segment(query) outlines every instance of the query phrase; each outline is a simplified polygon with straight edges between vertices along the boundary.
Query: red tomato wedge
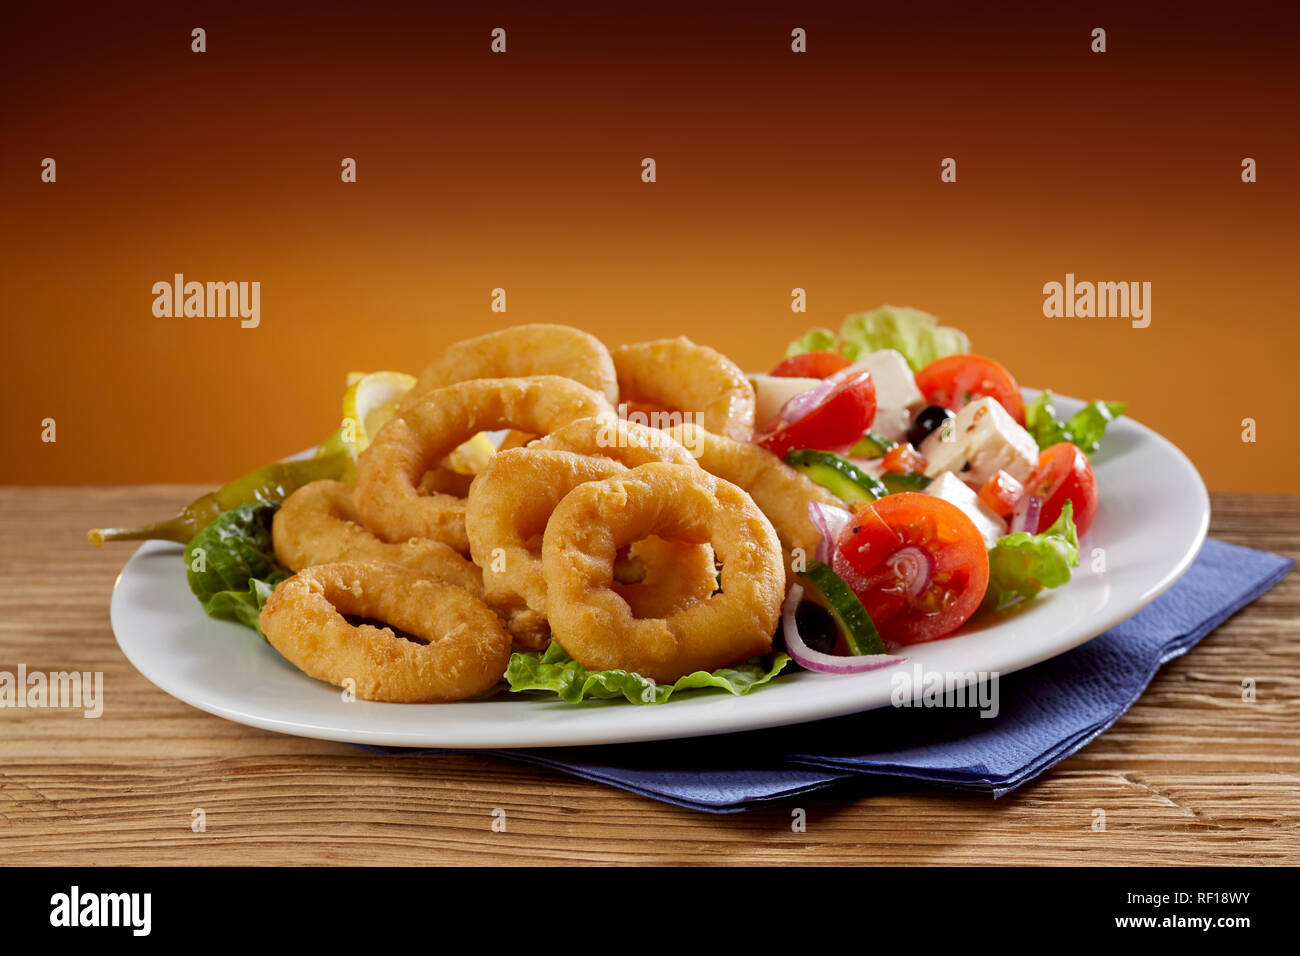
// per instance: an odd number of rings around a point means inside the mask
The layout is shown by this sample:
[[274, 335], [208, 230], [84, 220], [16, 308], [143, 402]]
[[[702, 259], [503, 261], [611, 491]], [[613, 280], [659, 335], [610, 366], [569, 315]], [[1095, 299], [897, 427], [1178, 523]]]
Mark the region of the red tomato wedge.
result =
[[843, 376], [833, 383], [828, 380], [829, 391], [809, 408], [803, 409], [800, 395], [786, 403], [781, 414], [756, 435], [754, 441], [783, 459], [790, 450], [807, 448], [833, 452], [845, 451], [866, 432], [876, 414], [876, 391], [869, 372], [862, 370]]
[[882, 498], [857, 511], [837, 539], [831, 565], [857, 594], [885, 642], [902, 646], [936, 639], [952, 633], [969, 619], [983, 599], [989, 580], [988, 554], [979, 530], [959, 508], [939, 498], [919, 493], [899, 493]]
[[927, 465], [926, 459], [909, 442], [895, 446], [882, 457], [881, 466], [885, 472], [906, 473], [911, 472], [915, 473], [924, 472]]
[[993, 397], [1022, 426], [1025, 421], [1025, 409], [1019, 386], [1005, 367], [991, 358], [968, 354], [959, 354], [938, 359], [916, 373], [915, 380], [928, 405], [937, 405], [955, 413], [967, 404], [982, 397]]
[[1024, 494], [1024, 486], [1006, 471], [998, 470], [983, 486], [978, 493], [979, 499], [1001, 518], [1008, 519]]
[[1066, 500], [1072, 501], [1073, 517], [1079, 538], [1087, 533], [1097, 513], [1099, 497], [1095, 475], [1086, 456], [1078, 447], [1069, 442], [1061, 442], [1048, 447], [1040, 453], [1037, 466], [1026, 480], [1024, 490], [1026, 494], [1035, 495], [1042, 499], [1036, 532], [1040, 532], [1051, 526], [1059, 517]]
[[776, 377], [790, 377], [827, 378], [849, 366], [852, 362], [845, 356], [832, 350], [821, 350], [802, 353], [786, 358], [773, 369], [770, 374]]

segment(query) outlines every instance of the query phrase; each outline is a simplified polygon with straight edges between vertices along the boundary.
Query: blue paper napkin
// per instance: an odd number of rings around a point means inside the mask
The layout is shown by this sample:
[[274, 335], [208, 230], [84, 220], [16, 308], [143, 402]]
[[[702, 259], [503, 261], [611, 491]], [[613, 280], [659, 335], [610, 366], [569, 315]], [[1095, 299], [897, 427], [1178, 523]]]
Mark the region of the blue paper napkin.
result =
[[[1002, 796], [1087, 744], [1112, 724], [1135, 702], [1162, 664], [1182, 654], [1239, 609], [1258, 598], [1281, 579], [1294, 562], [1278, 555], [1209, 540], [1188, 572], [1166, 594], [1133, 617], [1075, 650], [999, 680], [997, 717], [983, 718], [975, 708], [886, 708], [840, 718], [763, 731], [664, 742], [553, 749], [486, 751], [611, 785], [674, 804], [712, 812], [735, 812], [856, 779], [890, 777]], [[403, 752], [392, 748], [366, 748], [379, 753]]]

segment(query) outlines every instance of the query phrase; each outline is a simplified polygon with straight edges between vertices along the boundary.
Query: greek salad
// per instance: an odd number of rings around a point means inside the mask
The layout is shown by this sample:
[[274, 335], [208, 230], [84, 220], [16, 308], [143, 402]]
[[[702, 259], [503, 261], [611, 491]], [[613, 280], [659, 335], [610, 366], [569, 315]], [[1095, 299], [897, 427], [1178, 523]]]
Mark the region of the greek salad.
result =
[[950, 636], [977, 614], [995, 612], [1067, 583], [1079, 558], [1079, 539], [1087, 534], [1098, 512], [1099, 488], [1090, 460], [1108, 424], [1125, 410], [1121, 402], [1093, 402], [1065, 422], [1058, 419], [1050, 391], [1026, 403], [1012, 373], [993, 358], [971, 353], [967, 336], [919, 310], [887, 307], [849, 316], [838, 332], [816, 328], [791, 344], [784, 359], [767, 374], [752, 376], [758, 403], [754, 441], [841, 498], [844, 508], [812, 503], [809, 516], [822, 535], [815, 555], [798, 556], [783, 613], [782, 636], [789, 656], [808, 670], [855, 674], [897, 662], [897, 648]]

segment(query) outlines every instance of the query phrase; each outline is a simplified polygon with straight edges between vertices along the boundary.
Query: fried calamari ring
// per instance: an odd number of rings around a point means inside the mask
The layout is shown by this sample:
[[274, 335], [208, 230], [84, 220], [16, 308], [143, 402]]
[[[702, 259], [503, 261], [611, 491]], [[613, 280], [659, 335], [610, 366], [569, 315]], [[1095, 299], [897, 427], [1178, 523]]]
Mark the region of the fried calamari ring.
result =
[[[547, 525], [543, 541], [543, 565], [547, 588], [547, 611], [554, 638], [580, 663], [592, 670], [623, 668], [664, 683], [697, 670], [710, 670], [740, 662], [769, 650], [784, 598], [785, 574], [779, 542], [770, 522], [743, 490], [698, 468], [654, 462], [612, 477], [579, 485], [560, 502]], [[721, 592], [665, 618], [635, 618], [628, 604], [612, 590], [614, 562], [621, 547], [652, 535], [694, 543], [711, 543], [721, 566]]]
[[427, 366], [401, 404], [403, 411], [415, 405], [430, 391], [472, 379], [529, 377], [541, 375], [560, 375], [574, 380], [602, 394], [611, 404], [618, 399], [618, 384], [611, 356], [603, 344], [595, 337], [578, 329], [558, 324], [527, 324], [489, 333], [461, 341], [449, 347], [442, 356]]
[[[710, 596], [716, 589], [716, 570], [712, 546], [664, 539], [653, 535], [630, 545], [616, 568], [614, 590], [628, 603], [636, 617], [666, 617]], [[617, 418], [598, 418], [575, 421], [530, 445], [537, 449], [557, 449], [612, 458], [629, 467], [660, 461], [697, 467], [694, 454], [661, 429]], [[618, 571], [636, 567], [640, 573], [638, 579], [623, 581]], [[537, 548], [538, 568], [540, 572], [540, 552]]]
[[[748, 440], [754, 430], [755, 394], [752, 386], [739, 368], [719, 352], [682, 337], [618, 347], [612, 351], [621, 400], [642, 407], [659, 406], [672, 412], [697, 414], [699, 423], [711, 431], [739, 440]], [[679, 414], [673, 421], [683, 421]]]
[[613, 590], [628, 604], [635, 618], [666, 618], [712, 596], [717, 588], [717, 570], [712, 546], [705, 544], [695, 544], [652, 535], [633, 543], [627, 548], [628, 557], [623, 565], [638, 565], [642, 573], [639, 580], [620, 583], [617, 564]]
[[[488, 690], [502, 677], [510, 656], [510, 639], [496, 615], [483, 603], [464, 590], [428, 574], [384, 563], [336, 563], [307, 568], [279, 584], [262, 610], [258, 621], [269, 642], [287, 659], [309, 676], [340, 686], [354, 680], [356, 696], [367, 700], [405, 703], [461, 700]], [[348, 617], [375, 620], [386, 626], [349, 622]]]
[[417, 404], [387, 421], [357, 460], [356, 505], [367, 527], [381, 538], [394, 543], [420, 537], [439, 540], [466, 554], [470, 548], [465, 528], [465, 498], [443, 493], [421, 494], [420, 483], [426, 473], [458, 445], [477, 432], [513, 427], [534, 434], [546, 434], [577, 418], [610, 413], [610, 408], [603, 396], [570, 379], [557, 376], [538, 376], [529, 378], [475, 379], [430, 392]]
[[598, 416], [573, 421], [530, 444], [529, 448], [561, 450], [585, 455], [609, 458], [629, 467], [634, 467], [656, 461], [688, 465], [696, 464], [693, 454], [665, 431], [611, 416]]
[[699, 464], [704, 470], [745, 490], [773, 524], [786, 554], [788, 568], [794, 551], [799, 548], [805, 561], [814, 555], [821, 536], [809, 517], [809, 503], [816, 502], [843, 508], [845, 503], [826, 489], [760, 446], [719, 436], [692, 423], [670, 427], [667, 432], [697, 455]]
[[[653, 535], [629, 545], [625, 556], [616, 561], [614, 592], [625, 601], [636, 618], [667, 617], [711, 596], [717, 588], [717, 573], [712, 546], [663, 539]], [[516, 645], [524, 651], [544, 650], [551, 641], [550, 625], [545, 614], [523, 605], [515, 598], [507, 598], [504, 606], [494, 604], [494, 609], [507, 619], [507, 627]], [[624, 583], [617, 578], [620, 569], [636, 579]]]
[[463, 475], [441, 465], [422, 475], [418, 487], [420, 495], [444, 494], [459, 498], [466, 497], [475, 475]]
[[[541, 558], [542, 537], [553, 510], [568, 492], [583, 482], [603, 479], [626, 471], [624, 465], [610, 458], [535, 446], [499, 452], [476, 480], [467, 499], [466, 524], [472, 558], [484, 571], [485, 601], [507, 620], [509, 629], [517, 644], [529, 650], [541, 649], [550, 641], [546, 619], [546, 587]], [[716, 581], [711, 547], [650, 538], [630, 544], [624, 568], [638, 572], [636, 581], [617, 588], [639, 616], [659, 616], [712, 594]], [[674, 460], [690, 454], [665, 435], [648, 446], [632, 445], [630, 457], [633, 461], [663, 453]], [[589, 425], [572, 437], [594, 434]]]
[[516, 448], [498, 453], [475, 481], [466, 502], [465, 522], [472, 559], [484, 572], [484, 600], [506, 620], [514, 641], [527, 649], [540, 649], [550, 640], [546, 618], [546, 586], [540, 558], [542, 536], [554, 508], [567, 493], [584, 482], [606, 478], [627, 469], [609, 458], [587, 456], [565, 451], [525, 448]]
[[416, 539], [401, 543], [383, 542], [364, 527], [355, 506], [352, 487], [336, 481], [323, 480], [310, 483], [292, 493], [275, 514], [272, 530], [274, 551], [278, 562], [295, 572], [311, 566], [346, 561], [374, 561], [394, 564], [434, 575], [476, 595], [482, 595], [482, 572], [449, 546], [432, 540]]

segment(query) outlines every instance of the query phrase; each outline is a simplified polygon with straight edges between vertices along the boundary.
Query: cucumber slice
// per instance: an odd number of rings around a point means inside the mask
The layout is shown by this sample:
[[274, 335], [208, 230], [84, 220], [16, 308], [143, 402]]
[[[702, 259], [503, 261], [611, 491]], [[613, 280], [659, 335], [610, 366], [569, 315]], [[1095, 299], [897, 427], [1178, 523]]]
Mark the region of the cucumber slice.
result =
[[883, 457], [888, 451], [897, 446], [898, 443], [876, 433], [868, 432], [854, 444], [849, 453], [854, 458], [875, 459]]
[[931, 479], [922, 473], [914, 472], [906, 473], [885, 473], [880, 480], [887, 489], [889, 494], [893, 494], [905, 492], [918, 492], [923, 490], [931, 483]]
[[795, 449], [786, 454], [786, 463], [829, 490], [847, 503], [871, 502], [889, 493], [884, 485], [841, 456], [828, 452], [811, 449]]
[[887, 653], [883, 641], [860, 600], [843, 580], [829, 566], [813, 559], [801, 576], [805, 585], [805, 598], [828, 610], [838, 627], [850, 654], [855, 656]]

